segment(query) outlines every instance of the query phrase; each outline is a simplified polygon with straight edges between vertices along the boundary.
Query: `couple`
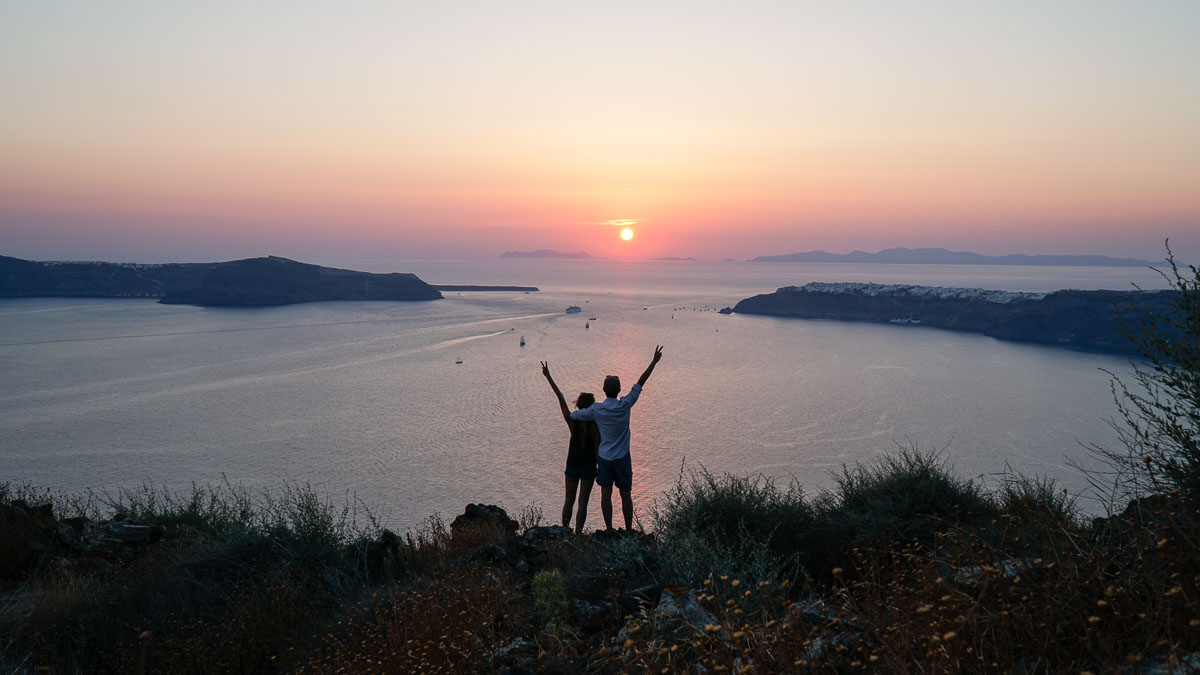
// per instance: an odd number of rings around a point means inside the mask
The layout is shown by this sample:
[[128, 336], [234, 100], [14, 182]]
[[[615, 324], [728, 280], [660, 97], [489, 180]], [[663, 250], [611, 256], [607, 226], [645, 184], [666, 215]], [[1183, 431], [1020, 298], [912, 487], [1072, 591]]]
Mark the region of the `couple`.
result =
[[601, 485], [601, 509], [607, 530], [612, 530], [612, 488], [615, 483], [620, 493], [626, 530], [632, 530], [633, 508], [631, 492], [632, 482], [632, 467], [630, 455], [630, 410], [639, 397], [642, 388], [662, 356], [662, 346], [657, 346], [650, 364], [626, 396], [618, 399], [621, 387], [620, 378], [612, 374], [605, 378], [602, 388], [608, 398], [597, 404], [592, 393], [581, 393], [575, 403], [578, 410], [570, 411], [562, 393], [550, 374], [547, 362], [542, 362], [542, 371], [556, 395], [571, 434], [565, 477], [566, 492], [562, 513], [562, 527], [568, 528], [578, 488], [578, 509], [576, 515], [576, 532], [582, 532], [587, 513], [588, 502], [593, 481]]

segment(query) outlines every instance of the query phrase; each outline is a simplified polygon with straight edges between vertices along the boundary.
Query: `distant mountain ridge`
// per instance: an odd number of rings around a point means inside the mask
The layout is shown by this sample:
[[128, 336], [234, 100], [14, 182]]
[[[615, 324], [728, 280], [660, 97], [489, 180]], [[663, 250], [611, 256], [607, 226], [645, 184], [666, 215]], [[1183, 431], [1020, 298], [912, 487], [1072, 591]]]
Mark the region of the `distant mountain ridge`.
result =
[[127, 297], [158, 298], [163, 304], [190, 304], [206, 306], [268, 306], [327, 300], [433, 300], [443, 297], [439, 291], [410, 273], [377, 274], [317, 266], [274, 256], [218, 263], [146, 264], [96, 262], [43, 262], [0, 256], [0, 297]]
[[1100, 255], [1036, 255], [1014, 254], [999, 256], [991, 256], [969, 252], [952, 251], [942, 248], [891, 248], [872, 253], [856, 250], [848, 254], [837, 254], [819, 250], [783, 255], [761, 256], [751, 259], [751, 262], [807, 262], [832, 263], [935, 264], [998, 265], [1142, 267], [1159, 264], [1163, 261], [1151, 261], [1128, 258], [1116, 258]]
[[571, 253], [566, 253], [548, 249], [540, 249], [535, 251], [511, 251], [503, 253], [498, 257], [505, 258], [532, 258], [555, 259], [592, 259], [595, 257], [583, 251]]

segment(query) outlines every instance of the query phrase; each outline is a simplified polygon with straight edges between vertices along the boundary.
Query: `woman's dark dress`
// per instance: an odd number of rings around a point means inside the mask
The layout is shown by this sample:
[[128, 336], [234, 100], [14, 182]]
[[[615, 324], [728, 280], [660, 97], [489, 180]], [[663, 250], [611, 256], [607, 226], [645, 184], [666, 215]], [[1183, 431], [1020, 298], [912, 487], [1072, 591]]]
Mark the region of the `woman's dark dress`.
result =
[[600, 439], [598, 426], [594, 422], [571, 420], [571, 434], [565, 474], [569, 477], [587, 480], [594, 480], [596, 473], [598, 447]]

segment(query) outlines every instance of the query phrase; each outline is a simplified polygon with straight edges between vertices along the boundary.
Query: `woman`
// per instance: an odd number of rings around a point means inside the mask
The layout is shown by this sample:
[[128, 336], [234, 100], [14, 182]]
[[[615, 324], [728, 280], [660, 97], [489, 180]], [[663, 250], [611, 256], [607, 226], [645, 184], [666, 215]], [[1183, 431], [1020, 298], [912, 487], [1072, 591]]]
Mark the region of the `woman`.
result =
[[[550, 374], [547, 362], [541, 362], [543, 373], [558, 399], [562, 414], [570, 430], [570, 442], [565, 472], [565, 496], [562, 511], [562, 526], [568, 529], [578, 490], [578, 508], [576, 514], [576, 533], [582, 533], [587, 514], [587, 510], [590, 493], [596, 476], [597, 454], [600, 439], [599, 430], [595, 422], [571, 420], [568, 406], [564, 396]], [[593, 394], [585, 392], [580, 394], [575, 403], [577, 408], [582, 409], [590, 406], [596, 401]]]

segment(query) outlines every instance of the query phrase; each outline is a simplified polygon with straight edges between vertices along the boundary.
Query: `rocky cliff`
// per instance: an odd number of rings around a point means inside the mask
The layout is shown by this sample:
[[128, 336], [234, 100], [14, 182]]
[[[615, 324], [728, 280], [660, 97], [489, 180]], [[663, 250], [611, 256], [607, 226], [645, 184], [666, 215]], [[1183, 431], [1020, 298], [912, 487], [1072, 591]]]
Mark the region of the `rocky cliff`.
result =
[[844, 320], [916, 325], [980, 333], [1002, 340], [1061, 346], [1090, 351], [1123, 352], [1127, 349], [1118, 308], [1132, 301], [1143, 303], [1153, 312], [1168, 315], [1174, 312], [1172, 292], [1132, 292], [1064, 290], [1050, 293], [1022, 293], [973, 289], [894, 285], [841, 283], [811, 283], [804, 286], [781, 288], [771, 294], [763, 294], [740, 301], [733, 309], [735, 313], [795, 318]]

